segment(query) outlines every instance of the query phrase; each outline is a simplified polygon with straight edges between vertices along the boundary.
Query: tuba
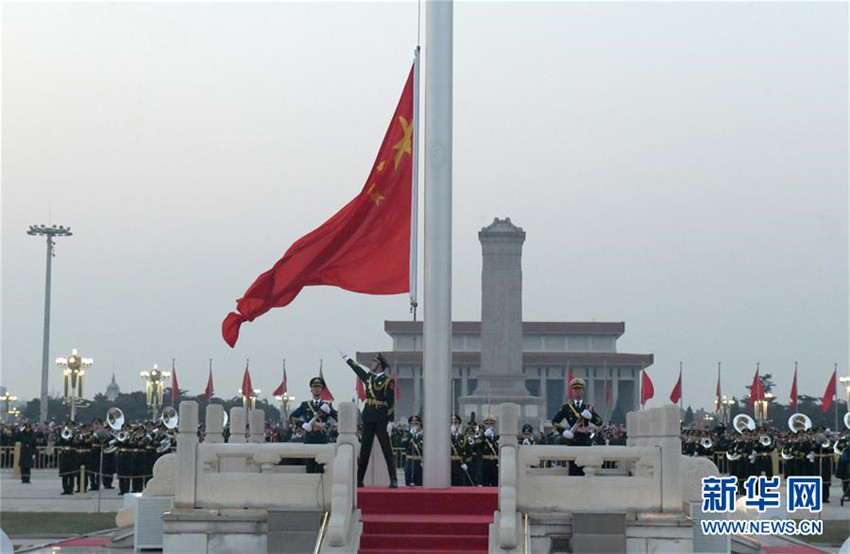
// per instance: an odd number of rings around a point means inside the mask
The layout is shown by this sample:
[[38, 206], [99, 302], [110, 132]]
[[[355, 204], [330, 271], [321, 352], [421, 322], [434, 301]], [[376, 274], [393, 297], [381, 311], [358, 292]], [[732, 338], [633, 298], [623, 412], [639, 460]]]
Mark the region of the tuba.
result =
[[177, 426], [178, 422], [178, 413], [176, 409], [172, 407], [166, 407], [163, 411], [161, 418], [161, 423], [168, 429], [173, 429]]
[[745, 414], [738, 414], [733, 419], [733, 428], [741, 435], [745, 429], [752, 431], [756, 429], [756, 424], [754, 420], [749, 416]]
[[799, 431], [808, 431], [812, 427], [812, 423], [809, 417], [802, 413], [793, 413], [789, 418], [787, 422], [789, 428], [791, 432], [795, 433]]
[[850, 430], [850, 411], [849, 411], [844, 415], [843, 420], [843, 422], [846, 428]]
[[108, 410], [106, 417], [106, 422], [110, 428], [117, 431], [121, 429], [124, 423], [124, 416], [122, 411], [118, 407], [113, 407]]

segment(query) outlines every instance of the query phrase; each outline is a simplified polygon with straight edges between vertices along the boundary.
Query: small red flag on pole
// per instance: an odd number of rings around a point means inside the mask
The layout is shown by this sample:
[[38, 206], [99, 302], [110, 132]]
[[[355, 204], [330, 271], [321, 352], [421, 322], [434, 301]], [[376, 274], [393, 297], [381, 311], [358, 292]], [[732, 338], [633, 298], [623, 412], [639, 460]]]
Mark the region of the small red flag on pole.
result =
[[253, 388], [249, 371], [248, 366], [248, 362], [246, 362], [246, 367], [244, 372], [242, 384], [241, 391], [242, 396], [249, 398], [253, 395]]
[[282, 396], [287, 393], [287, 380], [286, 371], [284, 368], [283, 375], [283, 379], [280, 385], [276, 388], [272, 394], [272, 396]]
[[[320, 397], [321, 401], [334, 401], [334, 397], [329, 389], [325, 381], [325, 386]], [[323, 370], [322, 366], [324, 361], [320, 360], [320, 366], [319, 375], [324, 381]]]
[[566, 385], [567, 387], [566, 399], [568, 403], [572, 398], [572, 394], [571, 390], [570, 385], [573, 379], [573, 373], [572, 369], [568, 364], [567, 381]]
[[643, 369], [641, 379], [641, 388], [640, 401], [642, 407], [646, 402], [654, 396], [654, 388], [652, 382], [645, 369]]
[[790, 406], [792, 410], [796, 412], [798, 403], [797, 377], [797, 362], [795, 362], [795, 371], [792, 383], [790, 397]]
[[366, 401], [366, 395], [364, 386], [363, 382], [360, 378], [355, 375], [356, 387], [356, 392], [357, 398], [361, 401]]
[[210, 364], [208, 381], [204, 393], [207, 401], [209, 402], [212, 397], [214, 393], [214, 389], [212, 371], [211, 367], [212, 365], [212, 359], [210, 359]]
[[758, 401], [762, 399], [760, 392], [762, 387], [761, 386], [761, 381], [759, 377], [759, 368], [757, 363], [757, 369], [752, 382], [750, 394], [748, 400], [748, 405], [753, 406], [757, 400]]
[[670, 395], [670, 399], [673, 404], [677, 404], [681, 401], [682, 397], [682, 368], [680, 362], [680, 371], [678, 379]]
[[177, 402], [179, 398], [179, 387], [178, 380], [175, 367], [174, 369], [174, 362], [172, 365], [172, 377], [171, 398], [171, 402], [173, 408]]
[[837, 379], [837, 370], [835, 370], [830, 378], [822, 400], [822, 412], [827, 413], [831, 407], [837, 392], [836, 377]]
[[716, 403], [715, 412], [720, 412], [722, 405], [721, 388], [720, 369], [721, 365], [718, 361], [718, 367], [716, 389]]

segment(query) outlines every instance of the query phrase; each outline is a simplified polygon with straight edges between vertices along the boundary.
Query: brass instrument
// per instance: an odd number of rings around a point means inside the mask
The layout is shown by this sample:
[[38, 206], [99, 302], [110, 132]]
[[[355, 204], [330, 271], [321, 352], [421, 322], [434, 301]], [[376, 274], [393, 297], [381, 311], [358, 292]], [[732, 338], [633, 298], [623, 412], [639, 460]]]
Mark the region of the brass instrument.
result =
[[61, 433], [61, 437], [65, 440], [70, 440], [73, 436], [73, 431], [70, 427], [66, 425], [62, 430]]
[[802, 413], [793, 413], [789, 418], [787, 422], [789, 429], [794, 433], [801, 431], [808, 431], [812, 427], [812, 423], [809, 417]]
[[163, 411], [161, 418], [161, 421], [167, 429], [173, 429], [177, 427], [179, 418], [178, 417], [178, 413], [176, 409], [172, 407], [166, 407]]
[[755, 421], [749, 416], [745, 414], [738, 414], [733, 419], [733, 427], [737, 432], [742, 434], [745, 429], [750, 431], [754, 431], [756, 427]]
[[759, 442], [762, 446], [766, 447], [770, 447], [774, 443], [773, 439], [770, 435], [766, 434], [762, 434], [759, 438]]
[[728, 461], [736, 461], [740, 459], [741, 455], [741, 454], [735, 451], [730, 450], [726, 452], [726, 457]]
[[118, 407], [113, 407], [108, 410], [106, 418], [106, 422], [111, 429], [118, 431], [122, 428], [125, 419], [122, 411]]
[[781, 451], [780, 454], [781, 458], [786, 461], [790, 460], [794, 458], [793, 454], [790, 453], [790, 450], [787, 450], [789, 446], [784, 446]]
[[[833, 452], [839, 456], [843, 453], [843, 449], [847, 447], [846, 445], [847, 439], [841, 438], [837, 440], [836, 440], [833, 445]], [[839, 444], [843, 442], [844, 444], [844, 448], [843, 448], [839, 448]]]
[[850, 411], [849, 411], [844, 415], [843, 420], [843, 422], [846, 428], [850, 430]]
[[713, 446], [713, 442], [710, 438], [706, 437], [705, 437], [700, 440], [700, 445], [706, 450], [710, 450]]

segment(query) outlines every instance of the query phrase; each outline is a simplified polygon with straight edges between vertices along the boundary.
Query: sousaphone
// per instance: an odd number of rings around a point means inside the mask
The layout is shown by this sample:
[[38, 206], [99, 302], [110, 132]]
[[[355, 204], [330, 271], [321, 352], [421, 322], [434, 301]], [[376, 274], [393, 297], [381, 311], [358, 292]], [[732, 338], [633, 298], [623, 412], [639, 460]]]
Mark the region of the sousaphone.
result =
[[756, 427], [756, 423], [753, 418], [745, 414], [739, 414], [733, 418], [733, 427], [738, 434], [742, 434], [744, 430], [754, 431]]
[[113, 407], [108, 410], [106, 418], [106, 422], [110, 428], [116, 431], [120, 431], [123, 426], [125, 418], [122, 411], [118, 407]]
[[162, 424], [168, 429], [173, 429], [177, 427], [178, 423], [178, 413], [176, 409], [172, 407], [166, 407], [163, 411], [161, 418]]
[[812, 423], [809, 417], [802, 413], [793, 413], [789, 418], [787, 422], [789, 428], [791, 432], [796, 433], [799, 431], [808, 431], [812, 427]]

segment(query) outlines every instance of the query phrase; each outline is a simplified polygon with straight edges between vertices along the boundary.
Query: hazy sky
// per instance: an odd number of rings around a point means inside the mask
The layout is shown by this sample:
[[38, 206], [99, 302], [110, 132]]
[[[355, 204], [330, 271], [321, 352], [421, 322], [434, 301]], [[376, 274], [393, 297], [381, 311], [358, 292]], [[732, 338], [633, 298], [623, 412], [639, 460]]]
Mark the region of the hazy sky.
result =
[[[656, 405], [667, 399], [682, 360], [685, 370], [684, 403], [708, 407], [713, 401], [716, 365], [723, 362], [724, 393], [741, 395], [758, 362], [777, 382], [780, 400], [786, 402], [795, 360], [800, 364], [800, 393], [821, 396], [834, 363], [848, 371], [848, 11], [843, 3], [523, 4], [456, 3], [454, 35], [453, 313], [456, 320], [479, 320], [481, 253], [476, 233], [496, 216], [509, 217], [527, 232], [523, 260], [525, 321], [626, 321], [620, 352], [655, 353]], [[142, 388], [139, 372], [177, 359], [180, 386], [201, 393], [212, 357], [217, 396], [235, 395], [248, 357], [255, 386], [268, 393], [279, 383], [285, 357], [291, 392], [302, 399], [323, 357], [326, 379], [338, 399], [352, 396], [355, 377], [336, 355], [336, 346], [357, 350], [390, 349], [384, 319], [409, 319], [407, 295], [374, 298], [327, 287], [306, 288], [293, 303], [243, 326], [239, 344], [231, 351], [220, 337], [220, 322], [257, 275], [269, 268], [294, 241], [323, 222], [361, 190], [406, 78], [417, 36], [417, 4], [4, 4], [2, 18], [2, 383], [21, 399], [39, 396], [45, 267], [45, 241], [25, 235], [28, 224], [70, 225], [75, 236], [58, 240], [54, 262], [50, 359], [68, 355], [72, 347], [95, 360], [86, 382], [89, 393], [104, 390], [114, 370], [123, 392]], [[51, 364], [50, 392], [61, 391], [60, 369]]]

